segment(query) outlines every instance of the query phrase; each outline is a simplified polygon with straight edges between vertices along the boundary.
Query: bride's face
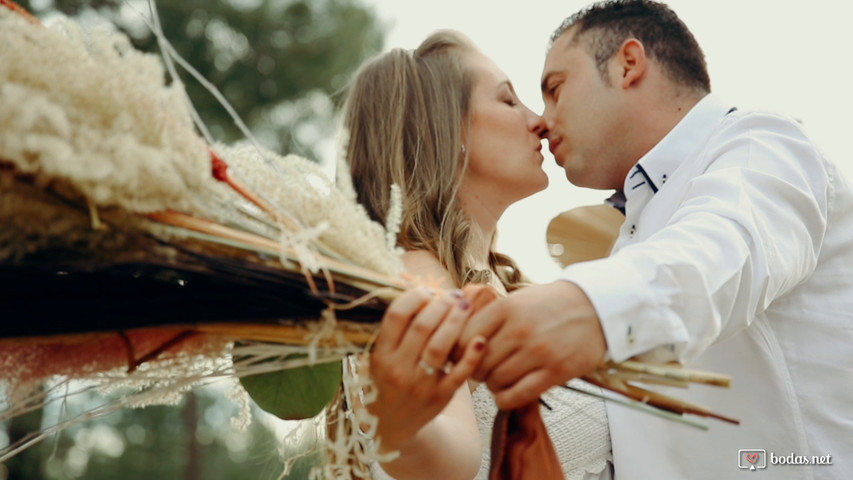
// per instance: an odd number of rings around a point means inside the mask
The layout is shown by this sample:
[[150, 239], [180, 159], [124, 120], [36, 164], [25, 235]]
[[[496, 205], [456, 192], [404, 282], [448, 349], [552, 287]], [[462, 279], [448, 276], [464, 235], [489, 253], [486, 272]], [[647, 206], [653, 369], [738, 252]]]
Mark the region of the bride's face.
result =
[[544, 189], [548, 183], [548, 177], [542, 169], [543, 159], [540, 135], [546, 130], [543, 119], [522, 104], [507, 77], [491, 59], [476, 51], [466, 53], [466, 65], [473, 73], [474, 82], [470, 104], [471, 118], [465, 142], [469, 155], [469, 164], [464, 176], [460, 194], [466, 203], [474, 201], [500, 208], [500, 212], [514, 202]]

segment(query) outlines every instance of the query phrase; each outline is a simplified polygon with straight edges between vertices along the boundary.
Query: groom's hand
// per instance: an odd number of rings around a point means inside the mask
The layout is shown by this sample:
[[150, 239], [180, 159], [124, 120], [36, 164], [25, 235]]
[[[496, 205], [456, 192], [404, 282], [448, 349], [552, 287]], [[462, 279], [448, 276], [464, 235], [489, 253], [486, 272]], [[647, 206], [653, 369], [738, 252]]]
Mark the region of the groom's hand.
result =
[[472, 316], [463, 331], [459, 344], [464, 345], [479, 334], [487, 338], [486, 354], [474, 376], [476, 380], [485, 381], [494, 394], [498, 407], [504, 409], [516, 408], [534, 401], [549, 388], [565, 383], [572, 378], [586, 374], [602, 363], [606, 352], [606, 341], [596, 313], [591, 303], [579, 287], [567, 281], [558, 281], [553, 283], [523, 288], [504, 298], [495, 300]]

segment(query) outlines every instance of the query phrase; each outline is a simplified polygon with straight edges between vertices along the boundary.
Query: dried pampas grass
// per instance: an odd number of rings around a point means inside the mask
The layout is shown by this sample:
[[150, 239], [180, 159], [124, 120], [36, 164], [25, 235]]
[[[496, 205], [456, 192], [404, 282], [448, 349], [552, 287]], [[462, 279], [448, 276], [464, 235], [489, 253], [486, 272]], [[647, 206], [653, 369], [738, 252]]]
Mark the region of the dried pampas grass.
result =
[[[16, 320], [0, 327], [0, 344], [4, 401], [0, 421], [94, 388], [112, 398], [104, 407], [64, 421], [0, 452], [1, 460], [68, 426], [123, 407], [172, 402], [188, 389], [207, 382], [332, 361], [362, 352], [370, 345], [386, 303], [405, 287], [398, 251], [386, 247], [386, 230], [372, 221], [352, 197], [307, 160], [263, 150], [249, 137], [244, 145], [219, 145], [207, 137], [172, 68], [181, 62], [159, 30], [155, 12], [153, 28], [168, 55], [165, 60], [134, 50], [122, 34], [82, 30], [74, 21], [64, 20], [46, 27], [0, 7], [0, 42], [5, 46], [0, 61], [0, 281], [11, 295], [5, 312]], [[363, 439], [336, 438], [339, 459], [354, 455], [352, 442]], [[48, 380], [50, 394], [31, 387]], [[370, 448], [361, 446], [358, 455], [369, 455]]]

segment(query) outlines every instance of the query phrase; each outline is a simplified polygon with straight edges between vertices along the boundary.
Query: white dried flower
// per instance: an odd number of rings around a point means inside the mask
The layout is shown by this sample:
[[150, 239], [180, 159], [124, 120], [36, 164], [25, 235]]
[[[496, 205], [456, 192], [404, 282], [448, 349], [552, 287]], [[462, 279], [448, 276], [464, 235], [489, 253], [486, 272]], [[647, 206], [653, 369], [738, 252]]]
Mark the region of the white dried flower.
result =
[[386, 220], [386, 248], [391, 252], [397, 251], [397, 239], [402, 221], [403, 204], [401, 190], [398, 184], [395, 183], [391, 185], [389, 209]]
[[350, 137], [349, 130], [340, 127], [337, 141], [338, 145], [338, 154], [336, 158], [335, 172], [336, 184], [338, 188], [344, 196], [353, 202], [357, 202], [357, 195], [352, 180], [348, 164], [346, 158]]
[[125, 36], [117, 33], [97, 33], [86, 37], [73, 21], [59, 22], [49, 27], [34, 25], [6, 9], [0, 9], [0, 42], [3, 46], [3, 60], [0, 64], [0, 155], [22, 172], [45, 178], [64, 178], [95, 203], [104, 206], [119, 205], [132, 211], [145, 212], [170, 208], [193, 212], [194, 204], [189, 193], [211, 181], [207, 145], [196, 135], [188, 113], [181, 103], [170, 101], [174, 93], [164, 85], [164, 70], [158, 57], [134, 50]]

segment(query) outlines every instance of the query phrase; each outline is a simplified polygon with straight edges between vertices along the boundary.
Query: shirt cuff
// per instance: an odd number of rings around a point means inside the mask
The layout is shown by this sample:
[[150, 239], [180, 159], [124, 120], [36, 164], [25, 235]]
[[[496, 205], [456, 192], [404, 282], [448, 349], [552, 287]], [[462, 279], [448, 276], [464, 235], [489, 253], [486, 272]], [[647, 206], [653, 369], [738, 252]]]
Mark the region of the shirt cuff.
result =
[[595, 309], [602, 327], [608, 347], [607, 356], [615, 362], [621, 362], [642, 354], [649, 361], [663, 362], [676, 360], [681, 346], [685, 345], [688, 337], [684, 325], [671, 313], [657, 305], [648, 282], [629, 264], [616, 257], [574, 264], [563, 269], [560, 279], [574, 283], [586, 294]]

